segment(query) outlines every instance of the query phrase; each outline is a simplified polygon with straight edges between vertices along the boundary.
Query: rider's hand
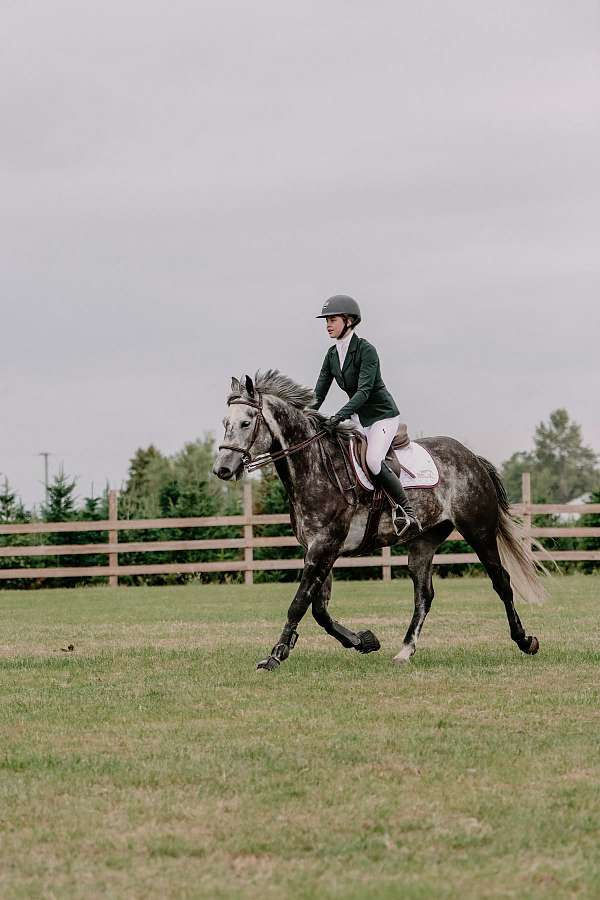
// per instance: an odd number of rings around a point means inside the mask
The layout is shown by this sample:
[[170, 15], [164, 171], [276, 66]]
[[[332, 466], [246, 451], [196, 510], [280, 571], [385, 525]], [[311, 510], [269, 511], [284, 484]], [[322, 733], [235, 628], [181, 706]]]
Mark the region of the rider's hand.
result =
[[330, 433], [334, 432], [341, 420], [337, 415], [333, 415], [324, 420], [322, 425], [323, 429]]

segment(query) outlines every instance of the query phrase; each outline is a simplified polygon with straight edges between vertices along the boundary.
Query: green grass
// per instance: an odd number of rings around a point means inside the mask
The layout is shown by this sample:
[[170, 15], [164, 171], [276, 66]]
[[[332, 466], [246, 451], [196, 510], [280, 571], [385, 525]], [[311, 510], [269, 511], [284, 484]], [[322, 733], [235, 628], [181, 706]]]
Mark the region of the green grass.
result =
[[541, 639], [540, 655], [526, 658], [511, 644], [502, 606], [485, 578], [442, 580], [416, 656], [406, 669], [392, 666], [412, 609], [409, 582], [340, 582], [334, 587], [333, 613], [347, 624], [373, 628], [382, 641], [382, 652], [365, 657], [342, 649], [308, 618], [292, 656], [275, 674], [255, 673], [254, 665], [276, 641], [294, 585], [216, 586], [0, 592], [0, 897], [84, 898], [370, 898], [600, 897], [600, 577], [554, 577], [546, 605], [519, 608], [527, 629]]

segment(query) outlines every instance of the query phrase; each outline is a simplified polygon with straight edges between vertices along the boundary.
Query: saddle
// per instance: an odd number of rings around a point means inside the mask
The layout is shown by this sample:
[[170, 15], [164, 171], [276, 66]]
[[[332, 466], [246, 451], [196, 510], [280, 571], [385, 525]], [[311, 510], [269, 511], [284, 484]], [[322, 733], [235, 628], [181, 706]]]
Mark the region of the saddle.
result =
[[[377, 535], [385, 500], [387, 496], [381, 488], [376, 488], [373, 493], [371, 506], [369, 512], [364, 534], [360, 544], [351, 555], [360, 556], [372, 549]], [[400, 423], [396, 434], [393, 439], [385, 459], [386, 462], [398, 477], [400, 476], [401, 466], [394, 450], [407, 447], [410, 443], [406, 423]], [[369, 473], [367, 462], [367, 448], [368, 444], [366, 436], [358, 431], [355, 437], [355, 449], [362, 468], [365, 473]]]
[[[410, 442], [406, 423], [400, 423], [396, 434], [393, 439], [386, 456], [385, 461], [396, 475], [400, 475], [401, 466], [394, 451], [408, 446]], [[366, 436], [358, 431], [355, 436], [355, 449], [357, 453], [359, 461], [364, 472], [368, 475], [369, 471], [367, 464], [367, 448], [368, 444]]]

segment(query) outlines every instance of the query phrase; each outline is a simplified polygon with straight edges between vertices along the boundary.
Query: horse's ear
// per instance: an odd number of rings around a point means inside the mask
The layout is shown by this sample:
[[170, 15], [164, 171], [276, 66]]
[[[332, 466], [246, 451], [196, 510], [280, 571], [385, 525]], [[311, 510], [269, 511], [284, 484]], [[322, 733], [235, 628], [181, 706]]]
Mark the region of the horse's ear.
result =
[[254, 398], [255, 393], [254, 384], [250, 376], [246, 375], [245, 378], [245, 390], [249, 397]]
[[241, 387], [239, 379], [235, 377], [232, 377], [231, 382], [231, 393], [237, 394], [241, 393]]

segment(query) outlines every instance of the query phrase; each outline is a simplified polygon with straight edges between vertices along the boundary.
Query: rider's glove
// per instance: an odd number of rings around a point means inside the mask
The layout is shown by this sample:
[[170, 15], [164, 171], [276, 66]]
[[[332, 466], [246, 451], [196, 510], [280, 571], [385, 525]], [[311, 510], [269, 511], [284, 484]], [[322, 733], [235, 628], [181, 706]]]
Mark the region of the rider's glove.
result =
[[322, 428], [330, 433], [334, 432], [337, 426], [341, 420], [338, 415], [333, 415], [323, 421]]

